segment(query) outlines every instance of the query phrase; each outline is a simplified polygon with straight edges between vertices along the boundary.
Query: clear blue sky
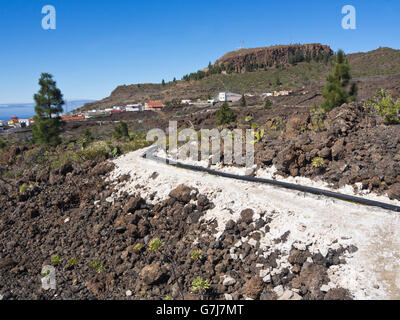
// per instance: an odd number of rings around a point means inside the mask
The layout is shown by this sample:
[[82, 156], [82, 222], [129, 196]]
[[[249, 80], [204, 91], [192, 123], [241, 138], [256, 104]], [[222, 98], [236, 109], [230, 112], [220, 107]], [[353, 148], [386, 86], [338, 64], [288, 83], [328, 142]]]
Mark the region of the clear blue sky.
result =
[[[123, 0], [0, 0], [0, 103], [32, 102], [32, 96], [38, 89], [37, 82], [41, 72], [48, 72], [54, 75], [66, 99], [98, 99], [108, 96], [117, 85], [172, 80], [174, 76], [179, 79], [185, 74], [206, 67], [209, 61], [214, 61], [226, 52], [236, 50], [244, 40], [246, 48], [279, 44], [320, 42], [331, 46], [335, 50], [342, 48], [348, 53], [371, 50], [383, 45], [400, 49], [400, 0], [369, 1], [365, 0], [330, 1], [312, 0], [306, 1], [284, 0], [279, 1], [253, 0], [149, 0], [143, 1]], [[344, 30], [341, 26], [341, 8], [349, 3], [357, 8], [357, 30]], [[49, 4], [56, 8], [57, 30], [44, 31], [41, 26], [42, 7]]]

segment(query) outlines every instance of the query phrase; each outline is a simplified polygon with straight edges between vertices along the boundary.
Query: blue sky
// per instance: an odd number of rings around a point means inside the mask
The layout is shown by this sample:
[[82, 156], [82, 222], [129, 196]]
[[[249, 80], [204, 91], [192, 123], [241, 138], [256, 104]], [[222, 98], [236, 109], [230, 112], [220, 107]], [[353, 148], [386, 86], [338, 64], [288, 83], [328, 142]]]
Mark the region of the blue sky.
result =
[[[305, 1], [285, 0], [278, 1], [210, 0], [149, 0], [143, 1], [123, 0], [0, 0], [0, 103], [14, 103], [31, 102], [33, 94], [38, 90], [37, 82], [41, 72], [52, 72], [66, 99], [100, 99], [109, 95], [116, 86], [124, 84], [155, 82], [172, 79], [205, 67], [209, 61], [213, 62], [226, 52], [237, 49], [243, 40], [246, 48], [278, 44], [320, 42], [331, 46], [335, 50], [342, 48], [347, 53], [372, 50], [384, 45], [400, 50], [400, 0], [369, 1], [364, 0], [330, 1], [312, 0]], [[341, 26], [341, 8], [349, 3], [357, 8], [357, 30], [344, 30]], [[41, 26], [43, 5], [53, 5], [56, 9], [57, 29], [44, 31]]]

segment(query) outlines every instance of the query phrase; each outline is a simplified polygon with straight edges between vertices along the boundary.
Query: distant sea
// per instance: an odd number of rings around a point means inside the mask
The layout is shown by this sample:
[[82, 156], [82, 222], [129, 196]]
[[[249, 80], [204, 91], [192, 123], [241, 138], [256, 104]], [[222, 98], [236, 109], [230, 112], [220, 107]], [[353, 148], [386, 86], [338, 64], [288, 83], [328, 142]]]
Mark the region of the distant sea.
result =
[[[26, 103], [24, 104], [0, 104], [0, 120], [10, 120], [10, 118], [16, 116], [21, 119], [33, 117], [35, 114], [34, 107], [35, 109], [35, 103]], [[75, 100], [71, 101], [66, 101], [66, 105], [63, 106], [64, 110], [64, 113], [69, 112], [76, 109], [82, 107], [84, 104], [95, 101], [93, 100]]]

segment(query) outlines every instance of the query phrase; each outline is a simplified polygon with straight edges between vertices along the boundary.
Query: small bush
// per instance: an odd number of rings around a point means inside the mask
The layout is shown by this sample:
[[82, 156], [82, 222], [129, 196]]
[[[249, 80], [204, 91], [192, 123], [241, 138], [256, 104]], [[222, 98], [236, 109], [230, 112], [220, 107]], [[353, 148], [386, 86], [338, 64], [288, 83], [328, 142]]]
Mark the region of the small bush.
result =
[[98, 142], [91, 145], [87, 148], [76, 153], [78, 157], [84, 160], [92, 160], [103, 161], [107, 159], [110, 152], [109, 146], [105, 143], [103, 142]]
[[199, 250], [195, 250], [191, 255], [191, 259], [196, 261], [200, 259], [202, 256], [202, 252], [203, 254], [202, 250], [198, 249]]
[[319, 157], [317, 157], [313, 159], [312, 162], [312, 166], [315, 168], [319, 168], [323, 166], [324, 164], [324, 160], [321, 158]]
[[150, 241], [149, 246], [150, 251], [156, 251], [160, 249], [162, 245], [162, 241], [160, 239], [156, 238], [154, 238], [154, 239]]
[[7, 145], [7, 143], [4, 139], [0, 138], [0, 149], [2, 149], [6, 147]]
[[203, 293], [207, 291], [210, 287], [211, 286], [208, 280], [204, 280], [203, 278], [199, 277], [197, 277], [192, 283], [192, 291], [194, 292]]
[[378, 114], [383, 117], [385, 124], [389, 125], [396, 124], [400, 124], [400, 98], [396, 102], [392, 95], [383, 89], [379, 89], [376, 94], [374, 98], [370, 100], [366, 103], [366, 108], [372, 108]]
[[98, 260], [94, 260], [90, 265], [91, 268], [96, 270], [97, 273], [101, 273], [103, 271], [104, 267], [102, 263]]
[[51, 260], [51, 264], [54, 265], [58, 265], [61, 260], [61, 257], [58, 255], [56, 255], [52, 257]]
[[137, 244], [134, 246], [134, 250], [137, 252], [139, 252], [143, 249], [143, 245], [141, 244]]
[[28, 188], [27, 185], [23, 184], [25, 185], [22, 185], [19, 190], [19, 191], [21, 194], [25, 193]]
[[72, 267], [78, 264], [78, 259], [74, 257], [75, 258], [71, 258], [68, 262], [68, 266], [71, 267]]
[[322, 107], [318, 105], [314, 105], [312, 109], [311, 110], [311, 129], [314, 131], [322, 131], [325, 127], [324, 121], [326, 117], [326, 113]]

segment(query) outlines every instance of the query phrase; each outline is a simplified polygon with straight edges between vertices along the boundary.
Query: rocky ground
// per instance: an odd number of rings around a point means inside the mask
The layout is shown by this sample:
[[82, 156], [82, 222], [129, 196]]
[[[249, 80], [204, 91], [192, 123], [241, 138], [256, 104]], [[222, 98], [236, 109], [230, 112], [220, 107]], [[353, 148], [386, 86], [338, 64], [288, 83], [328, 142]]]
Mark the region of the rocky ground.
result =
[[[400, 256], [400, 219], [395, 213], [262, 185], [233, 181], [175, 168], [143, 158], [144, 149], [130, 153], [111, 161], [87, 161], [83, 163], [67, 163], [56, 169], [30, 165], [22, 162], [30, 146], [13, 147], [1, 154], [0, 160], [19, 173], [14, 179], [0, 181], [0, 298], [9, 299], [209, 299], [398, 299], [400, 295], [400, 270], [397, 263]], [[302, 184], [344, 189], [349, 193], [400, 205], [400, 125], [387, 126], [357, 103], [337, 108], [330, 112], [321, 131], [312, 130], [309, 107], [274, 106], [268, 110], [255, 106], [247, 108], [233, 107], [239, 120], [234, 127], [246, 129], [254, 123], [265, 130], [265, 138], [256, 145], [256, 167], [250, 174], [262, 177], [292, 180]], [[190, 127], [197, 129], [215, 127], [215, 109], [171, 109], [163, 115], [152, 113], [131, 116], [129, 124], [144, 130], [156, 127], [165, 129], [170, 119], [178, 120], [179, 128]], [[41, 287], [42, 267], [52, 265], [56, 270], [57, 289], [46, 291]], [[94, 121], [82, 124], [68, 124], [65, 135], [91, 127], [103, 134], [112, 129], [112, 121], [104, 126]], [[199, 277], [210, 282], [210, 288], [203, 294], [193, 291], [192, 282]], [[220, 166], [216, 169], [244, 174], [244, 168]], [[161, 239], [161, 249], [151, 250], [152, 239]], [[317, 168], [311, 164], [316, 157], [323, 158], [323, 165]], [[248, 115], [254, 120], [246, 121]]]
[[[278, 174], [285, 176], [300, 176], [321, 179], [331, 184], [336, 188], [351, 184], [356, 189], [372, 191], [381, 194], [388, 194], [390, 198], [400, 200], [400, 125], [387, 126], [383, 124], [379, 118], [368, 113], [361, 104], [343, 105], [331, 111], [325, 121], [325, 129], [320, 132], [304, 130], [310, 126], [310, 116], [306, 113], [294, 115], [288, 118], [285, 129], [285, 133], [273, 140], [265, 139], [262, 145], [257, 146], [257, 163], [262, 167], [275, 166]], [[312, 165], [312, 160], [318, 157], [322, 158], [324, 162], [323, 166], [316, 168]]]
[[[37, 184], [22, 194], [9, 193], [4, 187], [1, 197], [0, 237], [2, 246], [0, 261], [0, 292], [3, 299], [162, 299], [168, 296], [177, 299], [200, 299], [191, 289], [192, 281], [199, 276], [210, 281], [211, 287], [204, 297], [216, 299], [347, 299], [352, 297], [344, 288], [330, 288], [327, 271], [330, 266], [345, 263], [340, 257], [346, 252], [358, 250], [354, 247], [340, 247], [329, 252], [325, 257], [319, 254], [313, 255], [307, 250], [299, 250], [293, 247], [288, 258], [289, 264], [279, 272], [275, 272], [283, 255], [278, 249], [267, 255], [260, 255], [260, 234], [268, 233], [271, 220], [267, 215], [256, 215], [252, 209], [243, 210], [238, 221], [229, 220], [225, 230], [216, 238], [216, 222], [202, 219], [208, 210], [214, 207], [207, 197], [195, 189], [182, 185], [171, 191], [166, 199], [153, 204], [139, 197], [123, 193], [116, 197], [116, 191], [109, 187], [103, 176], [114, 167], [109, 163], [87, 163], [80, 168], [64, 167], [57, 172], [41, 172], [36, 175]], [[44, 265], [52, 265], [56, 268], [57, 290], [44, 291], [41, 287], [41, 270]], [[160, 251], [151, 251], [148, 244], [154, 237], [163, 241]], [[250, 238], [255, 244], [236, 245], [244, 238]], [[117, 182], [124, 183], [130, 178], [124, 174]], [[194, 250], [202, 250], [196, 260], [193, 256]], [[277, 242], [285, 242], [287, 236], [283, 235]], [[20, 178], [32, 181], [32, 176]]]

